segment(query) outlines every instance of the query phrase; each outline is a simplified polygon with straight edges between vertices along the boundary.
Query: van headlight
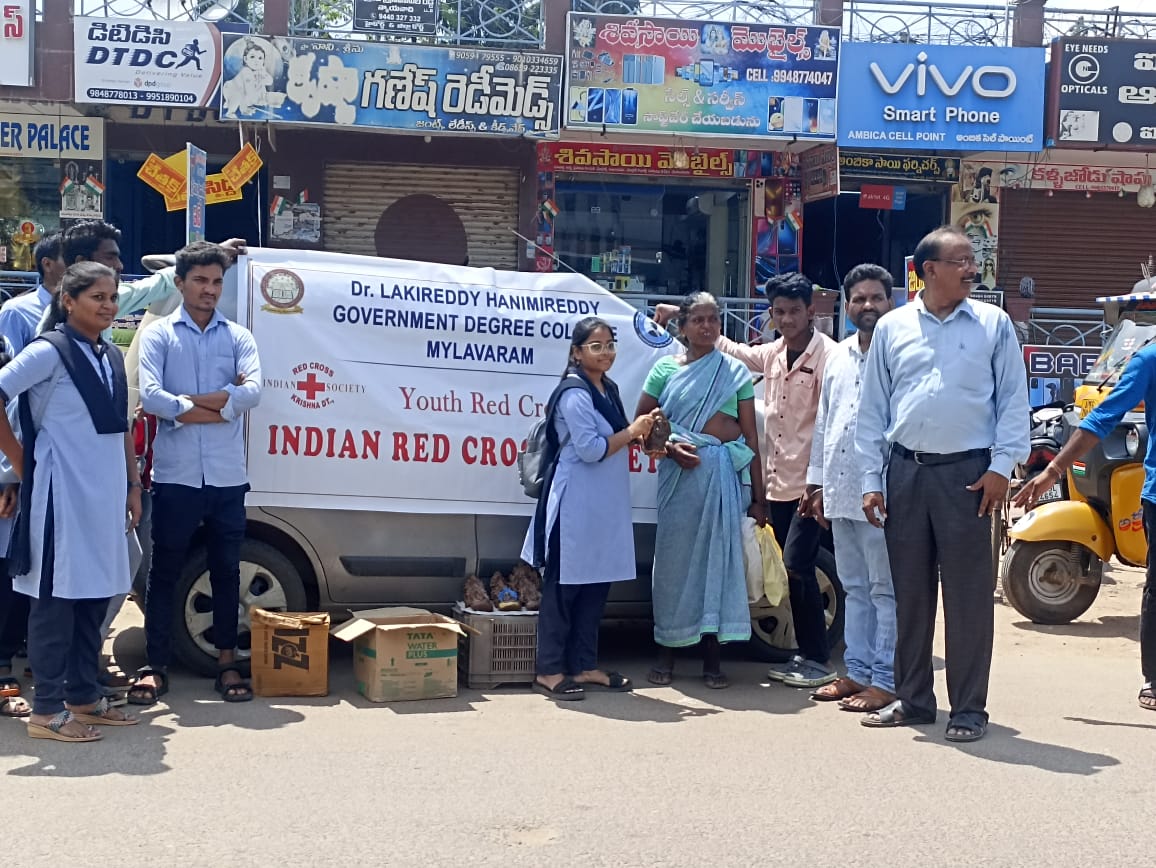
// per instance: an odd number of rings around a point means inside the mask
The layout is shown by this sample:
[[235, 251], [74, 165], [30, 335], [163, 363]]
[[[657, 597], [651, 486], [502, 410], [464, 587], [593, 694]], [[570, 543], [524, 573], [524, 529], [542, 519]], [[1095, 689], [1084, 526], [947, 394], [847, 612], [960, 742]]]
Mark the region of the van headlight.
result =
[[1125, 438], [1125, 448], [1128, 456], [1132, 458], [1137, 457], [1140, 447], [1140, 436], [1137, 428], [1133, 426], [1128, 429]]

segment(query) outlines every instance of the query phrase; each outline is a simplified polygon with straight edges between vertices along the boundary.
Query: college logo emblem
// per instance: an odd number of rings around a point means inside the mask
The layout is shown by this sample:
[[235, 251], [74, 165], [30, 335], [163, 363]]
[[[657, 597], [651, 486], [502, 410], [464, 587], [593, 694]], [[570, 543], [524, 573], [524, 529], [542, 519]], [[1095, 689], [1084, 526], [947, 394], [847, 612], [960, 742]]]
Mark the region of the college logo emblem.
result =
[[280, 314], [298, 314], [304, 312], [300, 304], [306, 294], [303, 280], [293, 272], [286, 269], [275, 269], [268, 272], [260, 281], [260, 291], [267, 304], [261, 307], [263, 311]]
[[649, 346], [655, 348], [664, 348], [672, 343], [673, 337], [669, 332], [647, 317], [645, 313], [640, 311], [635, 314], [633, 322], [636, 333], [641, 340]]

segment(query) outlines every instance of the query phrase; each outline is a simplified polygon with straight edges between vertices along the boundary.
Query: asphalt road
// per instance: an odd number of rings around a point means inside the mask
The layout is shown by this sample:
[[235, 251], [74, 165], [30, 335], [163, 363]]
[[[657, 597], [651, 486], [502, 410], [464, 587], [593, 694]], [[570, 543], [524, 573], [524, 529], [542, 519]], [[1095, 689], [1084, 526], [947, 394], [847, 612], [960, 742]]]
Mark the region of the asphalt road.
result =
[[[1084, 622], [1061, 628], [1033, 627], [1006, 606], [999, 606], [989, 736], [977, 745], [953, 746], [944, 741], [946, 694], [940, 681], [940, 722], [929, 728], [872, 731], [859, 726], [855, 715], [811, 703], [805, 692], [767, 683], [762, 665], [733, 658], [727, 667], [735, 686], [723, 692], [704, 689], [688, 659], [676, 684], [558, 706], [523, 689], [463, 690], [456, 699], [374, 706], [354, 694], [348, 652], [334, 644], [331, 696], [314, 700], [257, 700], [247, 706], [224, 706], [203, 680], [177, 675], [169, 701], [145, 712], [142, 726], [107, 730], [103, 743], [72, 746], [28, 739], [17, 721], [0, 721], [0, 804], [12, 837], [4, 858], [13, 865], [81, 864], [278, 866], [335, 864], [544, 866], [857, 865], [1115, 866], [1152, 864], [1156, 715], [1137, 707], [1139, 572], [1117, 570]], [[641, 679], [650, 659], [646, 632], [619, 629], [604, 637], [607, 662]], [[138, 665], [142, 641], [139, 614], [130, 605], [120, 619], [114, 647], [125, 669]]]

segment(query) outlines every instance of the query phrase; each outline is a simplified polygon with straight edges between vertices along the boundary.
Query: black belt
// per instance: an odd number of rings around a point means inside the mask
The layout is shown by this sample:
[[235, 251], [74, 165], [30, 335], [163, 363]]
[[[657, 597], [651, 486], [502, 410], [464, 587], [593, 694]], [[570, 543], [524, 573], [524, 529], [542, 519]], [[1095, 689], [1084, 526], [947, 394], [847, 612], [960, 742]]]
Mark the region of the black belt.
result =
[[949, 464], [973, 458], [985, 457], [990, 458], [991, 450], [980, 448], [950, 453], [939, 453], [923, 452], [910, 450], [899, 444], [894, 444], [892, 448], [894, 452], [904, 458], [911, 459], [920, 465], [929, 466]]

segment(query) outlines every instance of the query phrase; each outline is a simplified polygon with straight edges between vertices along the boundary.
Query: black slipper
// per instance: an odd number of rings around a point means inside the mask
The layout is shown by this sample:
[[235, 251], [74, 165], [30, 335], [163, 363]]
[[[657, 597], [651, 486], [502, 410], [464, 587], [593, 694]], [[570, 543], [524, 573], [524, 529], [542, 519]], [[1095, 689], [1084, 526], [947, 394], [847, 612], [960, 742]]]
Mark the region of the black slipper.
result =
[[[224, 701], [228, 703], [238, 703], [251, 701], [254, 695], [251, 685], [243, 679], [242, 671], [236, 664], [228, 664], [221, 667], [216, 678], [214, 688]], [[242, 677], [240, 681], [226, 684], [223, 680], [224, 675], [232, 671]]]
[[1156, 711], [1156, 690], [1152, 687], [1144, 687], [1139, 691], [1138, 698], [1138, 703], [1140, 707], [1146, 710], [1151, 710]]
[[870, 728], [890, 728], [907, 726], [924, 725], [934, 723], [934, 717], [907, 711], [900, 699], [877, 711], [865, 714], [860, 720], [861, 725]]
[[633, 682], [627, 677], [616, 671], [606, 672], [609, 683], [605, 684], [591, 681], [581, 682], [574, 682], [586, 689], [591, 689], [599, 691], [616, 692], [628, 692], [633, 690]]
[[[145, 666], [138, 670], [127, 692], [127, 703], [142, 706], [150, 706], [156, 703], [159, 698], [167, 693], [169, 688], [167, 674], [164, 670], [153, 667]], [[139, 683], [142, 678], [149, 676], [159, 679], [159, 686], [155, 687]]]
[[[987, 723], [982, 718], [968, 714], [962, 714], [949, 722], [944, 736], [947, 741], [959, 743], [968, 743], [977, 741], [983, 738], [986, 733]], [[960, 730], [961, 734], [952, 734], [952, 729]]]
[[582, 686], [568, 678], [564, 679], [552, 689], [536, 679], [533, 684], [533, 690], [540, 694], [559, 701], [579, 701], [585, 699], [585, 691]]

